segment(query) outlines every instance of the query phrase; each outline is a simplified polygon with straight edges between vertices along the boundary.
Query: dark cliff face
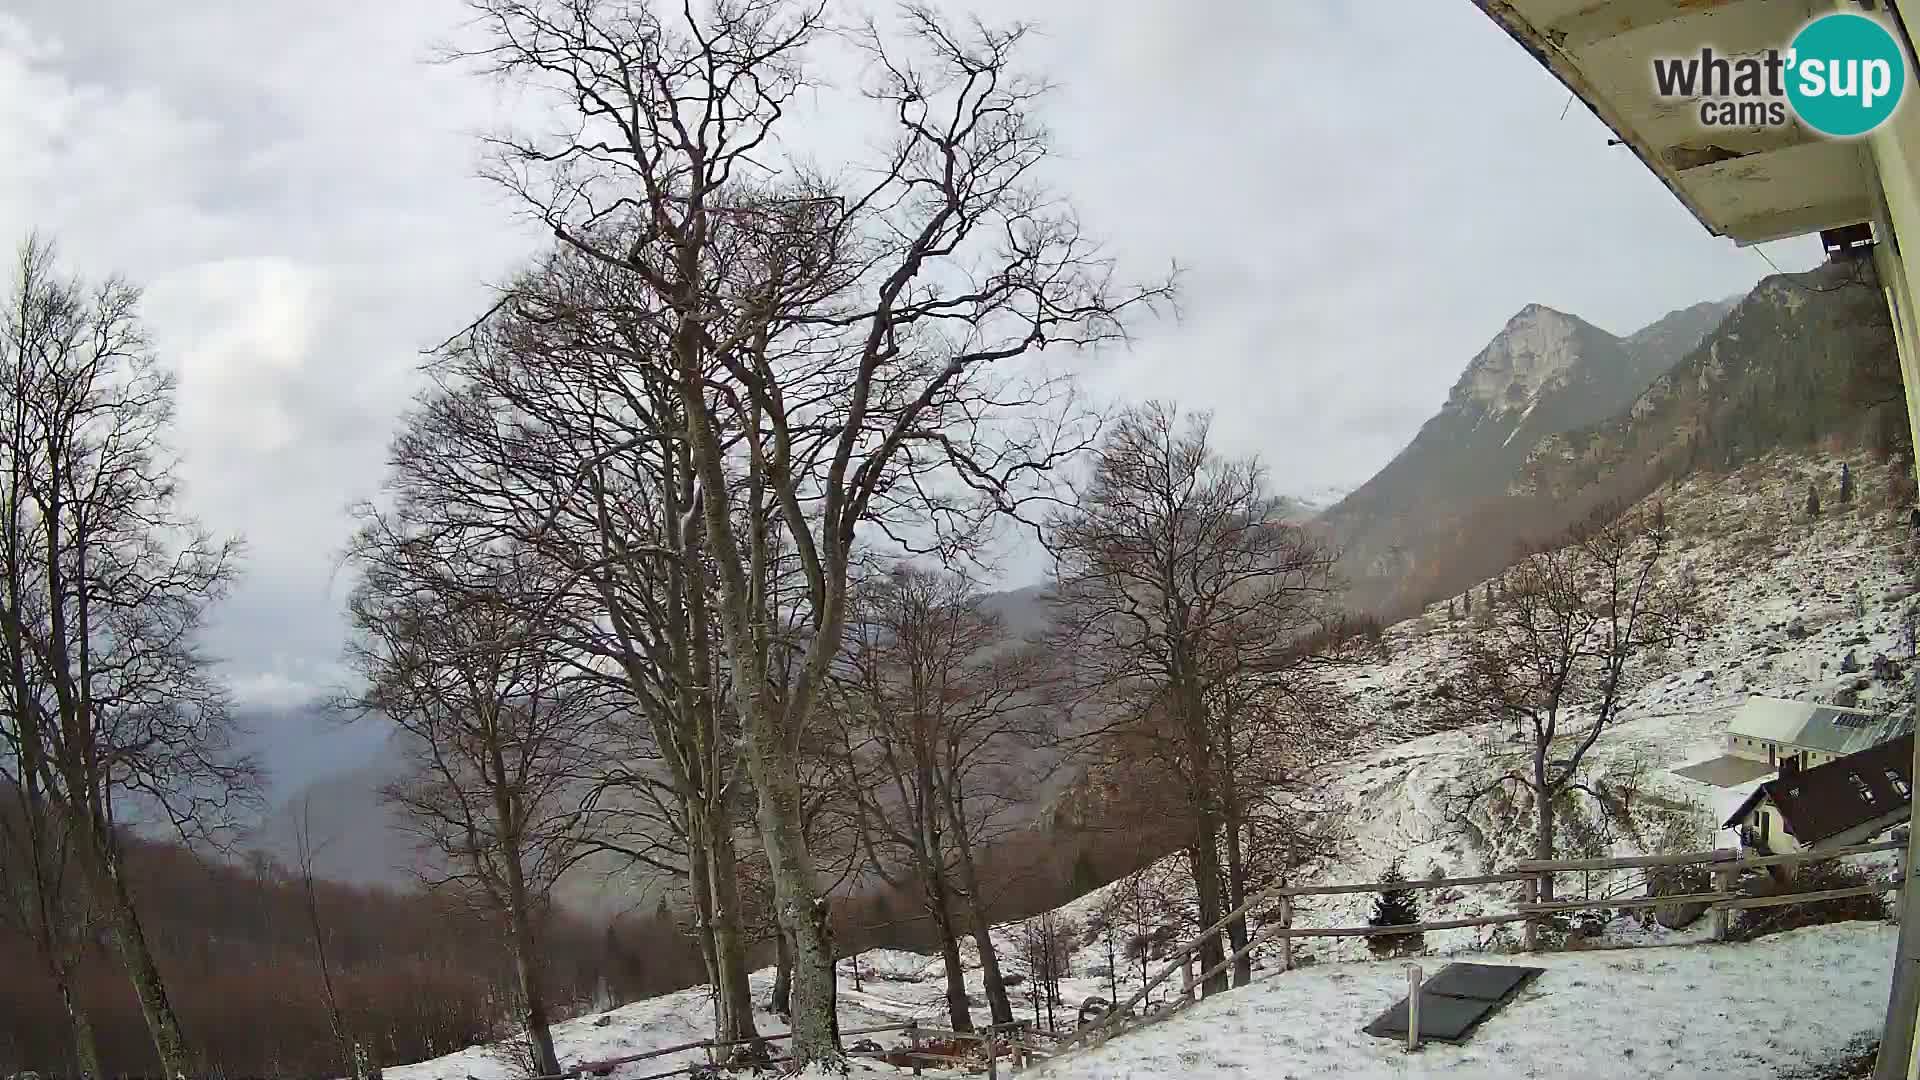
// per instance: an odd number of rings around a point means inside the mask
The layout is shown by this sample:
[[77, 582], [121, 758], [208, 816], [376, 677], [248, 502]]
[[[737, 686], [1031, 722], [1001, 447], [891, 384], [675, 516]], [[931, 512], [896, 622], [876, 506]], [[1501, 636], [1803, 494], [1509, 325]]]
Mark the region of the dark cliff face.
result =
[[1655, 379], [1629, 406], [1603, 421], [1559, 433], [1536, 444], [1509, 489], [1512, 494], [1564, 500], [1597, 485], [1644, 486], [1645, 477], [1734, 467], [1776, 448], [1805, 445], [1828, 435], [1867, 437], [1875, 385], [1897, 386], [1898, 366], [1885, 299], [1859, 264], [1844, 264], [1765, 279], [1672, 368]]
[[1343, 568], [1363, 606], [1377, 606], [1431, 561], [1430, 548], [1455, 531], [1458, 520], [1506, 493], [1538, 444], [1550, 436], [1602, 422], [1630, 405], [1650, 384], [1695, 346], [1729, 308], [1727, 303], [1703, 303], [1675, 312], [1623, 339], [1575, 317], [1537, 304], [1520, 310], [1467, 366], [1440, 410], [1383, 470], [1322, 516], [1319, 523], [1344, 553]]

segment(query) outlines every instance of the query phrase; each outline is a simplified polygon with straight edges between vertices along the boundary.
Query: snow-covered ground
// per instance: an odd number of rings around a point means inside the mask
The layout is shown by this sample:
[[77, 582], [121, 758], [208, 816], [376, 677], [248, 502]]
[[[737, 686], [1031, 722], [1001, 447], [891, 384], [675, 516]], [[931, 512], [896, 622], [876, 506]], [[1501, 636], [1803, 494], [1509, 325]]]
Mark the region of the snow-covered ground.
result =
[[[557, 1054], [564, 1068], [712, 1038], [714, 1009], [706, 987], [696, 987], [556, 1024], [553, 1028]], [[515, 1064], [511, 1051], [503, 1046], [477, 1046], [425, 1062], [382, 1070], [387, 1080], [507, 1080], [527, 1073]], [[847, 1030], [897, 1023], [916, 1010], [895, 1005], [891, 1012], [868, 1008], [849, 986], [838, 1005], [841, 1026]], [[643, 1076], [706, 1062], [705, 1051], [691, 1050], [633, 1063], [615, 1070], [612, 1078]], [[761, 1003], [769, 999], [773, 972], [769, 969], [752, 976], [754, 999]], [[779, 1017], [763, 1012], [755, 1018], [762, 1034], [784, 1033], [788, 1026]], [[888, 1047], [900, 1040], [888, 1034], [874, 1037]], [[885, 999], [867, 996], [868, 1003]], [[928, 1075], [947, 1075], [930, 1069]]]
[[[1884, 1007], [1892, 930], [1877, 924], [1849, 924], [1780, 934], [1752, 944], [1528, 955], [1549, 972], [1463, 1048], [1433, 1047], [1412, 1058], [1358, 1030], [1405, 987], [1401, 964], [1370, 963], [1359, 939], [1310, 939], [1297, 946], [1302, 970], [1265, 979], [1053, 1066], [1062, 1078], [1196, 1076], [1482, 1077], [1773, 1076], [1767, 1069], [1832, 1053], [1875, 1025]], [[1673, 769], [1718, 755], [1732, 713], [1749, 693], [1828, 701], [1845, 689], [1870, 709], [1911, 693], [1912, 673], [1888, 686], [1839, 670], [1848, 651], [1867, 669], [1876, 653], [1909, 658], [1905, 626], [1918, 601], [1901, 567], [1907, 512], [1885, 505], [1885, 471], [1862, 457], [1852, 459], [1857, 499], [1837, 506], [1839, 459], [1773, 456], [1728, 477], [1697, 477], [1660, 494], [1681, 561], [1695, 576], [1708, 608], [1705, 640], [1647, 661], [1643, 687], [1589, 756], [1588, 776], [1628, 795], [1625, 814], [1592, 814], [1562, 846], [1561, 855], [1625, 854], [1727, 843], [1716, 825], [1752, 785], [1725, 790], [1674, 775]], [[1504, 869], [1528, 852], [1523, 807], [1481, 805], [1463, 818], [1449, 798], [1517, 745], [1492, 729], [1446, 730], [1437, 691], [1474, 619], [1449, 620], [1444, 604], [1386, 631], [1382, 656], [1341, 675], [1353, 710], [1370, 723], [1367, 745], [1323, 778], [1326, 799], [1345, 809], [1338, 853], [1298, 876], [1302, 884], [1374, 881], [1397, 859], [1409, 877], [1480, 875]], [[1060, 1019], [1068, 1027], [1086, 997], [1129, 997], [1139, 985], [1143, 960], [1124, 956], [1126, 938], [1159, 930], [1163, 948], [1185, 942], [1183, 866], [1177, 857], [1065, 905], [1055, 917], [1078, 931]], [[841, 1023], [849, 1029], [914, 1017], [940, 1025], [946, 1009], [939, 957], [874, 949], [841, 962]], [[556, 1027], [562, 1062], [601, 1059], [702, 1038], [711, 1028], [705, 990], [695, 988]], [[387, 1072], [393, 1080], [505, 1080], [506, 1058], [479, 1048]], [[1507, 885], [1421, 892], [1421, 917], [1434, 921], [1512, 910]], [[1670, 932], [1632, 913], [1611, 920], [1596, 945], [1690, 944], [1705, 935], [1705, 924]], [[1302, 901], [1297, 926], [1351, 926], [1366, 921], [1373, 899], [1357, 893]], [[1500, 928], [1428, 932], [1426, 952], [1456, 959], [1501, 951], [1507, 942]], [[1628, 875], [1561, 878], [1562, 896], [1637, 894], [1645, 883]], [[995, 930], [1004, 971], [1020, 977], [1020, 926]], [[1807, 483], [1820, 477], [1828, 512], [1810, 523], [1804, 517]], [[693, 1051], [622, 1071], [632, 1077], [704, 1059]], [[964, 944], [970, 996], [985, 1011], [977, 956]], [[1028, 986], [1013, 988], [1017, 1013], [1030, 1017]], [[1102, 921], [1116, 923], [1113, 970]], [[756, 1000], [766, 1000], [766, 971], [756, 976]], [[762, 1031], [785, 1030], [767, 1015]]]
[[1406, 993], [1405, 971], [1398, 963], [1348, 963], [1305, 969], [1214, 997], [1162, 1022], [1049, 1064], [1048, 1080], [1145, 1080], [1149, 1078], [1260, 1077], [1264, 1080], [1382, 1080], [1415, 1077], [1453, 1077], [1477, 1080], [1619, 1080], [1630, 1077], [1685, 1077], [1691, 1080], [1768, 1080], [1790, 1067], [1821, 1063], [1858, 1036], [1874, 1033], [1883, 1019], [1895, 930], [1881, 924], [1853, 923], [1791, 931], [1746, 944], [1484, 958], [1489, 963], [1518, 962], [1547, 969], [1519, 997], [1484, 1023], [1462, 1047], [1433, 1043], [1410, 1055], [1400, 1043], [1368, 1036], [1360, 1029]]

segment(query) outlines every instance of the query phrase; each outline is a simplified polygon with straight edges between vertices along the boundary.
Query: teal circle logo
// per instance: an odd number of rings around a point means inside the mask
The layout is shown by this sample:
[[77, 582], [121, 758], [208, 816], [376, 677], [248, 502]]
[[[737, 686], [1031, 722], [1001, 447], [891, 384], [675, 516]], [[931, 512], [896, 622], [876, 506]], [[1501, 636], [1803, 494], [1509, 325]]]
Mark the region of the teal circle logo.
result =
[[1902, 97], [1906, 73], [1902, 47], [1879, 21], [1859, 14], [1835, 13], [1811, 21], [1793, 38], [1788, 56], [1787, 99], [1802, 122], [1819, 133], [1836, 137], [1858, 136], [1874, 130], [1892, 114]]

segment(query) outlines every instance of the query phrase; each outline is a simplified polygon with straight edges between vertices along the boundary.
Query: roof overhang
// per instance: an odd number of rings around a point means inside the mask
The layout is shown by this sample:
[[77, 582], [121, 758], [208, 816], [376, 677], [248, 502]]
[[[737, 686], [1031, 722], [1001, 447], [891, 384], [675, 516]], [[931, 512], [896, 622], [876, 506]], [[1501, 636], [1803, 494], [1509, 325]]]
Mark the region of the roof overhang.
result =
[[1711, 232], [1748, 245], [1872, 220], [1877, 196], [1865, 141], [1828, 139], [1791, 120], [1783, 127], [1709, 127], [1701, 124], [1698, 101], [1663, 99], [1656, 95], [1652, 63], [1655, 57], [1698, 56], [1703, 45], [1730, 57], [1784, 48], [1810, 18], [1836, 10], [1835, 0], [1475, 0], [1476, 4], [1579, 96]]

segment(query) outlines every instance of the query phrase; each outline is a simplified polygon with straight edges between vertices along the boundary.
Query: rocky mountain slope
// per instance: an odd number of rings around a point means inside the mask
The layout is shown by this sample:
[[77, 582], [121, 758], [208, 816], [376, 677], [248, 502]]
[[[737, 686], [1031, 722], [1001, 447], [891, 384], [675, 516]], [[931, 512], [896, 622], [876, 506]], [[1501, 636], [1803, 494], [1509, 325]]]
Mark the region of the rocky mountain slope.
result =
[[1603, 421], [1628, 406], [1652, 380], [1673, 366], [1706, 335], [1731, 306], [1725, 303], [1702, 303], [1675, 312], [1625, 338], [1617, 337], [1574, 316], [1535, 303], [1522, 308], [1468, 365], [1440, 410], [1386, 467], [1322, 516], [1321, 521], [1346, 554], [1348, 572], [1365, 584], [1404, 576], [1420, 560], [1423, 534], [1505, 492], [1505, 483], [1543, 438]]
[[1802, 274], [1769, 277], [1738, 302], [1717, 327], [1669, 371], [1661, 374], [1624, 410], [1602, 422], [1554, 434], [1533, 445], [1509, 492], [1562, 500], [1596, 484], [1624, 486], [1701, 467], [1728, 468], [1779, 446], [1810, 445], [1825, 435], [1879, 438], [1878, 427], [1891, 418], [1896, 429], [1905, 418], [1883, 416], [1871, 406], [1875, 395], [1887, 397], [1897, 385], [1898, 365], [1887, 307], [1861, 264], [1840, 262]]
[[1320, 520], [1340, 548], [1356, 607], [1399, 615], [1498, 571], [1521, 543], [1548, 539], [1599, 505], [1629, 503], [1694, 468], [1730, 468], [1776, 449], [1807, 448], [1828, 437], [1868, 441], [1889, 449], [1905, 445], [1903, 418], [1897, 415], [1897, 366], [1885, 303], [1865, 263], [1841, 261], [1800, 274], [1771, 276], [1735, 301], [1694, 305], [1624, 338], [1614, 338], [1569, 316], [1534, 306], [1522, 311], [1467, 368], [1447, 403], [1393, 462]]

